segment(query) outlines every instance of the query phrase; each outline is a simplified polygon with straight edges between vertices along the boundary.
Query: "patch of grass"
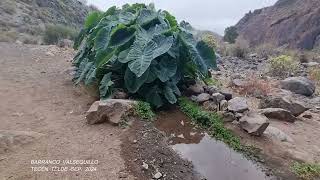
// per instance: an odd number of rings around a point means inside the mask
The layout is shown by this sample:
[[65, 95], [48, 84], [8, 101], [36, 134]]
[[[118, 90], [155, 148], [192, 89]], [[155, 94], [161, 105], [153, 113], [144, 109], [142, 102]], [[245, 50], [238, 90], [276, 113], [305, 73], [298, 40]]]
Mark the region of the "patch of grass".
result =
[[217, 79], [210, 77], [203, 79], [204, 83], [209, 86], [214, 85], [220, 87], [222, 85]]
[[310, 180], [318, 178], [320, 178], [320, 164], [315, 164], [301, 163], [297, 163], [297, 162], [293, 164], [291, 168], [294, 173], [299, 177], [302, 179], [306, 180]]
[[136, 115], [137, 115], [141, 118], [147, 120], [153, 120], [155, 116], [154, 112], [153, 112], [151, 107], [149, 103], [141, 101], [139, 101], [134, 107], [134, 111]]
[[190, 118], [196, 123], [209, 130], [210, 135], [216, 138], [217, 139], [222, 141], [228, 145], [233, 149], [238, 152], [242, 152], [246, 155], [253, 155], [254, 151], [255, 151], [254, 147], [248, 146], [241, 144], [240, 139], [236, 136], [228, 129], [224, 127], [223, 121], [221, 117], [215, 113], [206, 111], [204, 110], [196, 104], [184, 97], [183, 97], [179, 99], [179, 105], [181, 110]]

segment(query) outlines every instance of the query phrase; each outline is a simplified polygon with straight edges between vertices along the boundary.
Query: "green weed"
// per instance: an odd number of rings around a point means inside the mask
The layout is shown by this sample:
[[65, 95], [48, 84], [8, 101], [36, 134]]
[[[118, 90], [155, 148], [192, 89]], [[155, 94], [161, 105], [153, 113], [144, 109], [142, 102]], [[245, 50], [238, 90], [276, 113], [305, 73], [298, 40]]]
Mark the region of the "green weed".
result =
[[299, 177], [302, 179], [307, 180], [311, 180], [320, 177], [320, 164], [316, 164], [300, 163], [296, 163], [298, 162], [294, 163], [292, 167], [291, 168], [294, 173]]
[[153, 112], [151, 107], [149, 103], [141, 101], [139, 101], [134, 107], [134, 111], [136, 115], [137, 115], [141, 118], [147, 120], [153, 120], [155, 116], [154, 112]]

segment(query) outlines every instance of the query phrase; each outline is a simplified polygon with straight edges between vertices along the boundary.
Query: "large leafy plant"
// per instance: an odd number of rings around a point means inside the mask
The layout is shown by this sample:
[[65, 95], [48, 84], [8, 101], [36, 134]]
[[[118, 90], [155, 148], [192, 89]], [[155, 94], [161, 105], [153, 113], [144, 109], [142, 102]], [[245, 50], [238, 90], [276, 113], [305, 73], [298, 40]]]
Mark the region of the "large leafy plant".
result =
[[173, 104], [177, 102], [177, 96], [181, 95], [179, 87], [187, 79], [206, 78], [209, 68], [215, 67], [215, 52], [207, 44], [202, 41], [196, 42], [193, 36], [190, 24], [185, 22], [178, 24], [174, 16], [165, 11], [156, 11], [153, 5], [134, 4], [132, 5], [124, 5], [121, 9], [114, 7], [109, 8], [105, 13], [96, 12], [89, 15], [86, 20], [83, 28], [75, 42], [74, 48], [79, 50], [73, 62], [77, 69], [76, 74], [74, 79], [76, 83], [84, 82], [85, 85], [95, 84], [99, 85], [100, 94], [101, 98], [108, 98], [112, 93], [114, 89], [119, 88], [123, 89], [133, 96], [142, 98], [156, 107], [159, 107], [167, 103]]

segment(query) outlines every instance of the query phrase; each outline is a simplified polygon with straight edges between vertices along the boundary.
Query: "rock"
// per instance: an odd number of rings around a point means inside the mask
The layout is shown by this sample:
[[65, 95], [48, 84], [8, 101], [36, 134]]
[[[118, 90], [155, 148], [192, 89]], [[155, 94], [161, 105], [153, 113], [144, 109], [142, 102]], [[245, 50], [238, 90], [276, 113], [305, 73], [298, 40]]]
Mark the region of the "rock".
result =
[[223, 121], [226, 122], [232, 122], [236, 120], [237, 120], [237, 119], [233, 113], [224, 111], [225, 112], [221, 112], [220, 114], [223, 118]]
[[204, 93], [204, 89], [203, 86], [197, 83], [189, 87], [188, 88], [187, 90], [188, 94], [193, 95], [198, 95], [202, 93]]
[[303, 66], [308, 67], [315, 67], [320, 65], [319, 63], [315, 62], [310, 62], [306, 63], [302, 63]]
[[265, 108], [267, 109], [262, 109], [258, 110], [258, 112], [264, 115], [269, 118], [274, 119], [280, 120], [282, 121], [293, 122], [294, 122], [298, 119], [294, 116], [293, 116], [291, 112], [287, 110], [279, 108]]
[[302, 115], [303, 118], [312, 119], [314, 117], [310, 114], [306, 114]]
[[27, 144], [35, 142], [35, 141], [45, 135], [40, 133], [29, 131], [14, 131], [4, 130], [0, 130], [0, 154], [10, 151], [14, 150], [14, 149], [22, 146]]
[[211, 99], [214, 103], [218, 104], [223, 100], [225, 100], [225, 96], [219, 93], [215, 93], [211, 95]]
[[206, 93], [202, 93], [200, 94], [196, 97], [195, 101], [199, 103], [204, 103], [204, 102], [209, 100], [211, 96], [209, 96], [211, 95]]
[[218, 88], [216, 86], [212, 85], [210, 86], [206, 86], [205, 88], [205, 92], [209, 94], [213, 94], [218, 92]]
[[289, 97], [271, 96], [266, 96], [268, 97], [264, 97], [260, 102], [259, 108], [261, 109], [270, 108], [281, 108], [290, 111], [294, 116], [298, 116], [308, 109], [300, 102], [291, 100]]
[[218, 110], [218, 106], [215, 102], [211, 101], [207, 101], [202, 104], [204, 105], [202, 105], [205, 110], [210, 111], [216, 112]]
[[274, 139], [286, 142], [293, 142], [293, 139], [289, 136], [279, 129], [271, 126], [269, 126], [264, 133], [266, 135]]
[[147, 163], [143, 162], [143, 163], [142, 167], [146, 170], [148, 170], [149, 166]]
[[238, 120], [243, 117], [243, 114], [241, 113], [236, 113], [235, 116], [237, 119]]
[[239, 79], [233, 79], [232, 82], [232, 86], [239, 87], [244, 87], [245, 86], [247, 82], [245, 80]]
[[88, 111], [86, 117], [88, 124], [96, 124], [106, 122], [108, 121], [113, 124], [118, 125], [122, 119], [122, 118], [126, 116], [132, 112], [133, 106], [136, 102], [131, 100], [115, 99], [107, 99], [109, 100], [98, 101], [94, 102]]
[[224, 95], [226, 100], [228, 101], [232, 99], [232, 97], [233, 97], [231, 92], [226, 90], [222, 90], [221, 89], [220, 94]]
[[226, 100], [222, 100], [219, 105], [219, 110], [222, 111], [226, 111], [228, 108], [228, 101]]
[[162, 177], [162, 173], [158, 172], [152, 177], [155, 179], [160, 179]]
[[314, 83], [310, 80], [304, 77], [290, 77], [280, 82], [281, 88], [284, 89], [288, 90], [297, 94], [305, 95], [306, 96], [310, 96], [314, 94], [316, 88]]
[[268, 119], [266, 116], [259, 114], [255, 112], [250, 112], [244, 116], [239, 120], [240, 126], [243, 129], [249, 133], [249, 134], [257, 136], [261, 136], [267, 128], [269, 125]]
[[55, 56], [52, 52], [48, 51], [44, 54], [47, 56]]
[[228, 110], [232, 112], [238, 113], [242, 113], [248, 110], [249, 108], [247, 102], [248, 101], [244, 98], [240, 97], [236, 97], [232, 99], [228, 102]]
[[115, 91], [112, 95], [112, 98], [115, 99], [127, 99], [128, 98], [128, 94], [125, 92], [118, 90], [119, 91]]

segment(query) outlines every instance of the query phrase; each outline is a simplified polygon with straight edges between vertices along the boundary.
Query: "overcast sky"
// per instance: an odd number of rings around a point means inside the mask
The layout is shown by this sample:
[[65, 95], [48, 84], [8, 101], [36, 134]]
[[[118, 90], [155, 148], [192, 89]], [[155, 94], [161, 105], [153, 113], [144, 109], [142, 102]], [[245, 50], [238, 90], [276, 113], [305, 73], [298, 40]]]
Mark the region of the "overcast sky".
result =
[[134, 3], [139, 2], [148, 3], [153, 2], [157, 9], [163, 9], [167, 10], [177, 17], [178, 21], [184, 20], [189, 21], [195, 28], [206, 30], [210, 30], [218, 33], [223, 34], [225, 28], [231, 25], [235, 25], [238, 20], [242, 18], [244, 14], [252, 10], [272, 5], [277, 1], [275, 0], [88, 0], [88, 4], [93, 4], [99, 8], [99, 9], [106, 10], [107, 8], [115, 5], [120, 7], [122, 5], [126, 3]]

